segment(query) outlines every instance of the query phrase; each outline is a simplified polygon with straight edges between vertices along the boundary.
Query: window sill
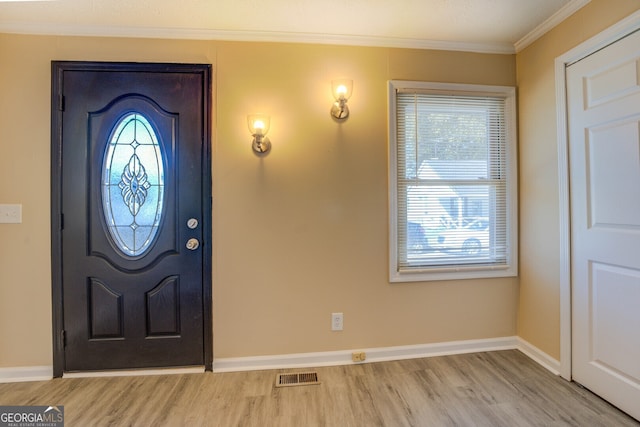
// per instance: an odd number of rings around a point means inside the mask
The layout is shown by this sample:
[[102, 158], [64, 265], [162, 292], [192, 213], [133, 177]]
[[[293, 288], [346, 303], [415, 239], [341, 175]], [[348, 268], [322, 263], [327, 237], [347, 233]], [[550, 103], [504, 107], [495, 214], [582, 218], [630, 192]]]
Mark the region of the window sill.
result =
[[430, 281], [461, 280], [494, 278], [511, 277], [515, 277], [518, 273], [516, 265], [502, 265], [498, 266], [461, 266], [445, 267], [423, 268], [408, 268], [400, 270], [392, 267], [389, 279], [391, 283]]

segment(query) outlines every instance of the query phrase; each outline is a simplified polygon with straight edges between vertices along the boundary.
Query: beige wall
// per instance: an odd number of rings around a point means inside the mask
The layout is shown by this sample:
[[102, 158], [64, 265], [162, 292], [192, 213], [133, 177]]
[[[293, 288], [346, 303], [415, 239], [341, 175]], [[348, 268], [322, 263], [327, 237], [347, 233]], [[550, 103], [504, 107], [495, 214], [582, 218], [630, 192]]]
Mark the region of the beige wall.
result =
[[[154, 61], [212, 63], [214, 68], [213, 143], [214, 238], [213, 267], [214, 358], [355, 349], [510, 336], [516, 334], [517, 278], [431, 283], [389, 284], [387, 268], [387, 128], [386, 83], [389, 78], [506, 85], [515, 85], [515, 57], [511, 55], [485, 55], [454, 52], [307, 45], [32, 36], [0, 34], [0, 203], [22, 203], [23, 224], [0, 224], [0, 367], [48, 365], [52, 364], [50, 274], [50, 60]], [[257, 158], [251, 150], [245, 115], [254, 112], [266, 112], [272, 115], [272, 151], [266, 158]], [[341, 125], [330, 118], [330, 79], [342, 76], [354, 78], [354, 94], [349, 104], [353, 115]], [[330, 332], [330, 312], [344, 312], [345, 331]]]
[[[559, 359], [559, 232], [554, 59], [639, 8], [638, 0], [592, 0], [585, 8], [514, 57], [453, 52], [304, 45], [0, 35], [0, 203], [23, 203], [23, 224], [0, 224], [0, 367], [51, 365], [50, 230], [49, 213], [50, 129], [50, 63], [51, 59], [212, 63], [214, 67], [214, 354], [217, 358], [388, 346], [517, 335]], [[517, 84], [519, 91], [520, 222], [520, 292], [517, 279], [400, 284], [390, 285], [387, 280], [386, 82], [389, 78], [508, 85]], [[253, 156], [244, 116], [257, 110], [271, 113], [273, 150], [264, 160]], [[329, 81], [341, 75], [354, 78], [351, 119], [338, 125], [329, 116]], [[330, 312], [345, 312], [345, 331], [337, 333], [329, 330]]]
[[589, 4], [543, 37], [517, 55], [517, 82], [519, 93], [520, 214], [520, 286], [518, 320], [518, 335], [556, 359], [560, 359], [560, 324], [559, 279], [560, 258], [558, 167], [554, 62], [556, 58], [640, 8], [638, 0], [592, 0]]

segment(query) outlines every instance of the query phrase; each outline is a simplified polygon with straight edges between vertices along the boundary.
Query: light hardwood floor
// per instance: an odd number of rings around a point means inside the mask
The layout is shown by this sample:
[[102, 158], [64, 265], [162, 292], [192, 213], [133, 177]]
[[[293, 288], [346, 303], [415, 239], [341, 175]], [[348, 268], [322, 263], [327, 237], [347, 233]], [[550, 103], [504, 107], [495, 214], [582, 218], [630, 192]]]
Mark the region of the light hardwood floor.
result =
[[261, 427], [278, 426], [306, 427], [317, 426], [343, 427], [396, 426], [568, 426], [595, 427], [640, 426], [637, 422], [588, 391], [551, 374], [517, 350], [503, 351], [313, 369], [318, 372], [321, 385], [274, 388], [276, 373], [302, 370], [191, 374], [156, 376], [60, 379], [42, 382], [0, 384], [0, 405], [64, 405], [66, 426], [257, 426]]

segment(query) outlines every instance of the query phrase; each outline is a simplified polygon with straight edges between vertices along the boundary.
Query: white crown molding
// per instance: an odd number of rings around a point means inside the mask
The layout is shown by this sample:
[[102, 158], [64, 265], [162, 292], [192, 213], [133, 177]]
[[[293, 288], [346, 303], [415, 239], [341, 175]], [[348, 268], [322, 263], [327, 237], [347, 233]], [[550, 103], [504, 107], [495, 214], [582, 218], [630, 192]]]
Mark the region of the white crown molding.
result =
[[572, 0], [553, 15], [513, 45], [506, 43], [481, 43], [386, 37], [375, 37], [351, 35], [260, 31], [240, 31], [204, 29], [137, 27], [70, 25], [24, 22], [0, 23], [0, 33], [36, 35], [69, 36], [145, 38], [169, 39], [206, 40], [258, 42], [299, 43], [375, 47], [400, 48], [455, 51], [496, 54], [515, 54], [524, 49], [591, 1], [592, 0]]
[[47, 24], [39, 23], [0, 23], [0, 33], [5, 33], [37, 35], [145, 38], [234, 41], [299, 43], [339, 45], [374, 47], [401, 48], [459, 51], [481, 53], [504, 54], [515, 54], [514, 47], [507, 43], [472, 43], [386, 37], [370, 37], [350, 35], [341, 35], [306, 33], [254, 31], [235, 31], [200, 29], [100, 26]]
[[514, 44], [516, 54], [521, 51], [558, 25], [577, 11], [589, 3], [592, 0], [572, 0], [550, 17]]

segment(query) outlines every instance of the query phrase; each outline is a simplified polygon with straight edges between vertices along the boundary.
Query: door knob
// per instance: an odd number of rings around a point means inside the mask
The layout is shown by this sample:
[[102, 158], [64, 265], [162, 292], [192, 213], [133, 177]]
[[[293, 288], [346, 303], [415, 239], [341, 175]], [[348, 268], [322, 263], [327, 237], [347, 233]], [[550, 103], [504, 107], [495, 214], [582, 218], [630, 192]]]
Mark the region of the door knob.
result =
[[199, 247], [199, 243], [198, 239], [194, 238], [192, 238], [188, 240], [186, 244], [186, 248], [193, 251], [194, 250], [195, 250]]

